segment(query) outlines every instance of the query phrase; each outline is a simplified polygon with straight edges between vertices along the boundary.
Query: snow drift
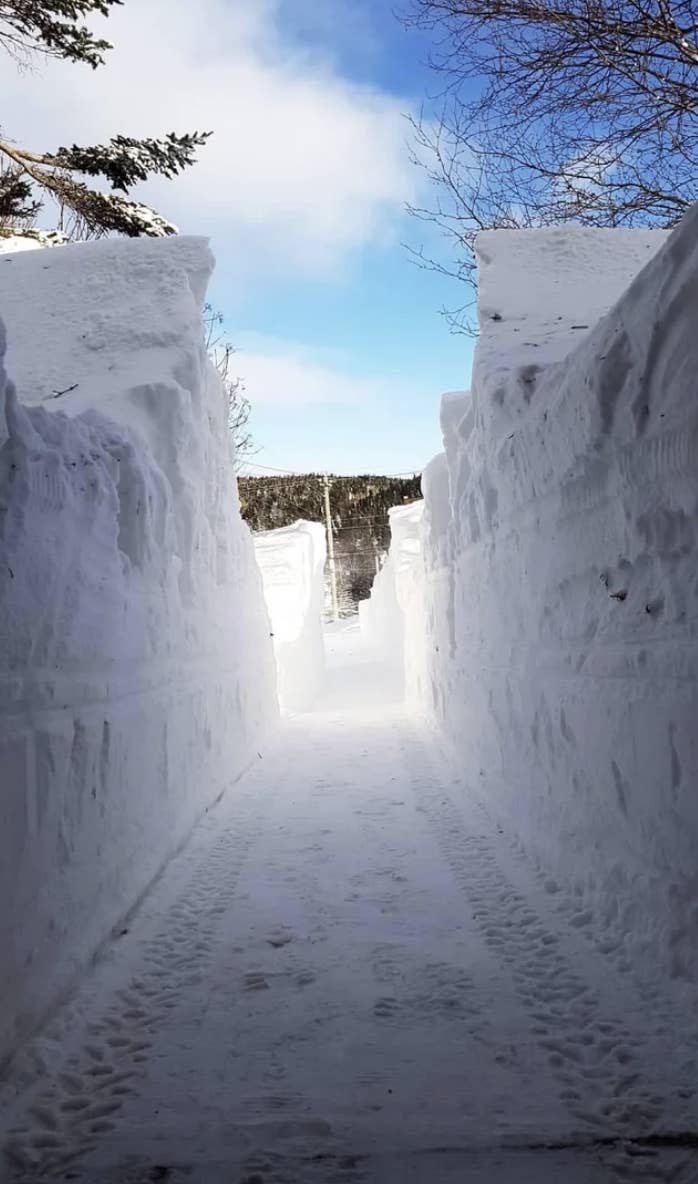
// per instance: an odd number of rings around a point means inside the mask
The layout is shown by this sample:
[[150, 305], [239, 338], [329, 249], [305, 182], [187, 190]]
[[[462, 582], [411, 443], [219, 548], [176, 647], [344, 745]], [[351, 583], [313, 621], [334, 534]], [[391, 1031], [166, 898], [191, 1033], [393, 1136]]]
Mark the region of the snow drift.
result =
[[200, 309], [213, 261], [204, 240], [180, 238], [166, 241], [117, 241], [0, 256], [0, 313], [8, 330], [7, 366], [17, 389], [2, 376], [0, 421], [0, 759], [3, 821], [0, 833], [0, 1056], [7, 1055], [74, 979], [77, 972], [185, 837], [199, 814], [224, 791], [250, 762], [275, 714], [274, 672], [268, 625], [249, 532], [240, 519], [232, 470], [224, 393], [204, 350]]
[[280, 706], [285, 712], [301, 711], [312, 703], [322, 684], [324, 673], [323, 613], [324, 605], [324, 570], [326, 554], [325, 528], [321, 523], [300, 520], [287, 527], [253, 534], [255, 556], [262, 575], [265, 599], [270, 619], [277, 670], [277, 678]]
[[698, 525], [698, 332], [698, 206], [673, 233], [566, 229], [488, 232], [478, 239], [481, 329], [471, 394], [446, 395], [441, 409], [445, 451], [425, 472], [422, 544], [421, 581], [428, 646], [410, 689], [450, 737], [462, 775], [483, 801], [510, 824], [554, 882], [567, 882], [579, 902], [571, 923], [594, 932], [604, 948], [646, 975], [694, 976], [698, 970], [698, 655], [698, 570], [696, 552]]

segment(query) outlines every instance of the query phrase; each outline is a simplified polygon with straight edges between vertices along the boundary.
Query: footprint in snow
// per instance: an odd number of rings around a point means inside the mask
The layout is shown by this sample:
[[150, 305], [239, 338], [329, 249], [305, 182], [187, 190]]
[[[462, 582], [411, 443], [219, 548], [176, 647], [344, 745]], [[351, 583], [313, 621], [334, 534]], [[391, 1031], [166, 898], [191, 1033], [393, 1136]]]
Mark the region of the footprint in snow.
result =
[[268, 944], [274, 948], [281, 948], [293, 941], [293, 934], [283, 929], [274, 932], [266, 939]]
[[264, 975], [259, 973], [249, 973], [244, 976], [242, 988], [244, 991], [268, 990], [270, 985]]

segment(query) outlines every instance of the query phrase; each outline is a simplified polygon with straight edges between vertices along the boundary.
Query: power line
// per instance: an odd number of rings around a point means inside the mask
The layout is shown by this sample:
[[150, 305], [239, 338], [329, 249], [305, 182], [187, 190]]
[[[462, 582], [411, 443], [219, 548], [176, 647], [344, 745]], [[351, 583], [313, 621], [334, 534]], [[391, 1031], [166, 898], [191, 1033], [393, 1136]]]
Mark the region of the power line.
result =
[[[371, 528], [366, 523], [354, 524], [338, 524], [333, 520], [333, 528], [335, 533], [343, 531], [355, 530], [364, 532]], [[378, 523], [387, 526], [389, 522], [387, 510], [385, 516], [375, 519], [367, 520], [368, 523]]]
[[[317, 476], [318, 480], [322, 480], [320, 476], [316, 474], [304, 473], [283, 469], [273, 467], [253, 462], [244, 461], [243, 463], [246, 467], [251, 468], [263, 469], [263, 470], [289, 476]], [[241, 476], [245, 476], [245, 474], [240, 474]]]
[[[253, 468], [275, 473], [281, 475], [303, 477], [312, 477], [320, 481], [324, 480], [324, 475], [310, 471], [301, 472], [265, 465], [255, 462], [243, 461], [242, 464], [247, 468]], [[373, 477], [387, 479], [393, 479], [403, 477], [415, 477], [421, 475], [422, 467], [421, 466], [399, 473], [386, 474], [378, 473], [345, 475], [329, 474], [333, 480], [354, 480], [358, 477]], [[246, 476], [242, 472], [240, 476]]]
[[[382, 521], [389, 510], [387, 507], [384, 513], [379, 512], [375, 514], [359, 515], [355, 515], [349, 518], [345, 518], [340, 511], [335, 511], [334, 518], [340, 518], [334, 529], [341, 529], [347, 526], [357, 523], [376, 521]], [[395, 508], [391, 506], [390, 509]]]

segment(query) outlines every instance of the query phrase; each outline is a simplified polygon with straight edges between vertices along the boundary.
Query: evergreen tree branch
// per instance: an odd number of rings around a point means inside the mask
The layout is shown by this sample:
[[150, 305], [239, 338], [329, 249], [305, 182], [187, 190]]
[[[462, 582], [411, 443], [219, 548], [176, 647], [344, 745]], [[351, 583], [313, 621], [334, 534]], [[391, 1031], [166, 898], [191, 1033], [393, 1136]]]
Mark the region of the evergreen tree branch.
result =
[[[145, 204], [127, 199], [130, 188], [156, 174], [171, 179], [195, 162], [195, 150], [205, 144], [211, 133], [197, 131], [181, 135], [171, 132], [161, 139], [115, 136], [105, 145], [60, 147], [53, 153], [36, 154], [0, 138], [0, 155], [10, 164], [0, 175], [0, 233], [9, 234], [17, 222], [32, 223], [44, 205], [35, 191], [48, 193], [75, 217], [73, 227], [95, 235], [114, 232], [132, 236], [142, 235], [157, 236], [177, 233], [176, 227]], [[94, 68], [102, 64], [110, 43], [93, 35], [80, 21], [91, 14], [108, 17], [115, 6], [124, 0], [0, 0], [0, 45], [16, 57], [35, 52], [88, 64]], [[102, 178], [119, 194], [106, 194], [88, 186], [80, 177]]]
[[110, 9], [124, 0], [0, 0], [0, 44], [16, 57], [41, 52], [49, 56], [85, 63], [95, 68], [104, 63], [104, 54], [113, 47], [109, 41], [96, 37], [79, 21], [86, 16], [95, 15], [110, 16]]
[[44, 155], [40, 163], [92, 176], [102, 176], [110, 182], [113, 188], [126, 192], [130, 187], [140, 181], [145, 181], [151, 174], [158, 174], [171, 179], [194, 161], [195, 149], [205, 144], [212, 133], [193, 132], [179, 136], [169, 132], [163, 140], [147, 139], [139, 140], [119, 135], [111, 139], [109, 144], [82, 148], [74, 144], [71, 148], [60, 147], [55, 153]]

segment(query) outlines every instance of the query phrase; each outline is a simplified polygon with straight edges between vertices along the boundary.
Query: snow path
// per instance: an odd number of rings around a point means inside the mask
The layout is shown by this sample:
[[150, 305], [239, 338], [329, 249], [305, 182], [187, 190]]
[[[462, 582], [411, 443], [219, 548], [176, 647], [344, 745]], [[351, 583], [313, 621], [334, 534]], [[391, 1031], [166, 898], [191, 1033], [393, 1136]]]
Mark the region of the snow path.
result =
[[657, 1181], [691, 1184], [698, 1179], [698, 1150], [688, 1144], [698, 1127], [695, 1019], [654, 996], [644, 997], [590, 941], [588, 918], [533, 871], [516, 847], [465, 793], [424, 729], [406, 716], [383, 676], [355, 647], [354, 633], [337, 634], [327, 693], [314, 713], [288, 720], [277, 744], [207, 816], [60, 1014], [26, 1050], [3, 1089], [1, 1131], [6, 1181], [72, 1180], [87, 1183], [301, 1184], [309, 1182], [450, 1184]]

